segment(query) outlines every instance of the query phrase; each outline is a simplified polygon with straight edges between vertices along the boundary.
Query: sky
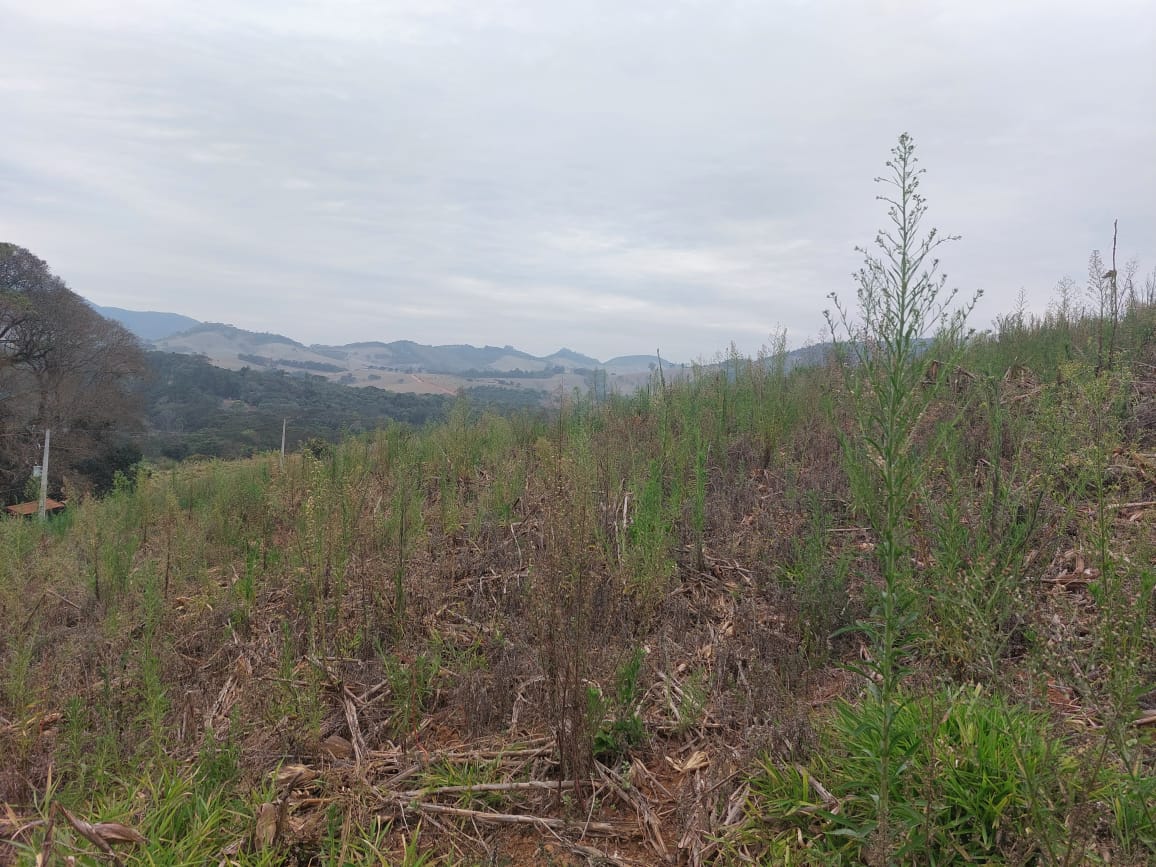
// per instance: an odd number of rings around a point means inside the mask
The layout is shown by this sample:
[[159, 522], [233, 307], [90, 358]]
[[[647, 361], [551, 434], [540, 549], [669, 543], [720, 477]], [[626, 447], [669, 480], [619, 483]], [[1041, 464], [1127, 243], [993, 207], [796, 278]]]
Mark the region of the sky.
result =
[[984, 292], [970, 322], [980, 330], [1014, 308], [1021, 289], [1029, 308], [1042, 313], [1065, 274], [1084, 282], [1089, 252], [1111, 249], [1113, 220], [1119, 220], [1119, 262], [1137, 257], [1142, 275], [1156, 266], [1156, 4], [1149, 0], [709, 0], [117, 0], [0, 0], [0, 238], [31, 249], [76, 291], [100, 305], [170, 311], [327, 345], [368, 340], [511, 345], [541, 355], [565, 346], [601, 358], [655, 351], [673, 360], [711, 359], [731, 345], [753, 354], [782, 328], [793, 347], [822, 339], [829, 292], [853, 303], [860, 253], [886, 219], [875, 182], [901, 132], [912, 134], [925, 175], [928, 223], [962, 239], [941, 249], [942, 268], [964, 297]]

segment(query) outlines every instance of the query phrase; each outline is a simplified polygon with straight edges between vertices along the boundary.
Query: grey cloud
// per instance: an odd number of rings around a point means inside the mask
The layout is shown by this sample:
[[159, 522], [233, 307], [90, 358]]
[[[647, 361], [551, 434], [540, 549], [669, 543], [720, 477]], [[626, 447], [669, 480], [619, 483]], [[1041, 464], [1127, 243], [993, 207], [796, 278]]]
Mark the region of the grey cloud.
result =
[[869, 243], [882, 217], [872, 182], [900, 130], [914, 133], [924, 162], [932, 222], [965, 238], [943, 255], [953, 284], [990, 293], [976, 315], [981, 328], [1022, 287], [1041, 310], [1058, 276], [1081, 273], [1088, 250], [1108, 243], [1112, 217], [1119, 216], [1126, 254], [1153, 261], [1156, 130], [1156, 14], [1146, 2], [905, 2], [484, 2], [179, 2], [18, 4], [0, 0], [10, 47], [0, 59], [0, 96], [8, 123], [0, 155], [0, 236], [32, 248], [81, 292], [103, 303], [172, 310], [323, 342], [371, 339], [509, 343], [544, 353], [564, 344], [602, 356], [662, 348], [673, 357], [709, 356], [733, 340], [752, 352], [778, 322], [799, 342], [818, 336], [827, 292], [853, 296], [854, 245]]

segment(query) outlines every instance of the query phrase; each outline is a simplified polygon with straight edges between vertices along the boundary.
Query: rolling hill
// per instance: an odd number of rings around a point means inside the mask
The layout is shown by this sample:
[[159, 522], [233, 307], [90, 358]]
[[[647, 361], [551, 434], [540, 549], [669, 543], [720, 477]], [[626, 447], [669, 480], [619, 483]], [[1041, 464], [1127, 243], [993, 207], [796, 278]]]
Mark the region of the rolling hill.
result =
[[[596, 384], [600, 391], [629, 393], [646, 384], [661, 365], [667, 379], [676, 379], [690, 371], [691, 365], [661, 359], [655, 354], [623, 355], [604, 362], [566, 347], [546, 356], [536, 356], [511, 346], [476, 346], [465, 344], [427, 345], [410, 340], [353, 342], [341, 345], [307, 345], [281, 334], [245, 330], [225, 323], [204, 323], [178, 314], [149, 311], [133, 311], [93, 305], [99, 312], [124, 324], [153, 349], [163, 352], [198, 356], [217, 367], [240, 372], [244, 369], [315, 375], [346, 386], [370, 386], [400, 394], [456, 395], [461, 390], [483, 389], [501, 403], [518, 404], [546, 401], [560, 392], [593, 387], [601, 371], [607, 379]], [[786, 357], [786, 369], [820, 362], [827, 349], [819, 344], [791, 351]]]
[[[511, 346], [427, 345], [408, 340], [388, 342], [357, 342], [338, 346], [306, 345], [279, 334], [254, 332], [219, 323], [199, 323], [189, 329], [149, 341], [159, 351], [200, 356], [217, 366], [232, 370], [249, 369], [312, 373], [345, 385], [374, 386], [387, 391], [421, 394], [456, 394], [459, 389], [478, 387], [530, 390], [546, 395], [583, 386], [596, 370], [606, 371], [611, 391], [630, 392], [648, 381], [656, 356], [629, 356], [605, 363], [565, 347], [548, 356], [535, 356]], [[687, 366], [666, 364], [668, 371]]]

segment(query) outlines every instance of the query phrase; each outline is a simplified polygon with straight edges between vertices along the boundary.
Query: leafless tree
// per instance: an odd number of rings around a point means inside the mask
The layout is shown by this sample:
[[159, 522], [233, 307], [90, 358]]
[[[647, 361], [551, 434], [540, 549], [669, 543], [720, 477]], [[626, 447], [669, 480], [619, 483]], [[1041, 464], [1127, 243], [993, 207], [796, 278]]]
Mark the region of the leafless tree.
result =
[[1117, 223], [1114, 222], [1112, 252], [1110, 269], [1106, 266], [1099, 250], [1094, 250], [1089, 258], [1088, 275], [1088, 292], [1097, 314], [1097, 371], [1110, 370], [1114, 367], [1117, 338], [1121, 309], [1121, 296], [1116, 263]]
[[1122, 293], [1127, 312], [1133, 312], [1138, 308], [1140, 300], [1136, 284], [1136, 276], [1139, 269], [1139, 261], [1133, 257], [1125, 263], [1123, 277], [1121, 281]]

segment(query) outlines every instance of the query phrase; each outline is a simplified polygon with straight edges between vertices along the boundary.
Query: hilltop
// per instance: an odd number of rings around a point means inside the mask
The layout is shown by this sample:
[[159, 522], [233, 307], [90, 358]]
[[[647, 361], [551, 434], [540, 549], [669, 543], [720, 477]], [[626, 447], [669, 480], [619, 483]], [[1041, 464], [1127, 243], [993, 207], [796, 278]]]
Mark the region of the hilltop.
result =
[[154, 341], [202, 325], [198, 320], [180, 314], [156, 311], [138, 311], [99, 305], [89, 302], [92, 308], [106, 318], [118, 322], [143, 341]]

